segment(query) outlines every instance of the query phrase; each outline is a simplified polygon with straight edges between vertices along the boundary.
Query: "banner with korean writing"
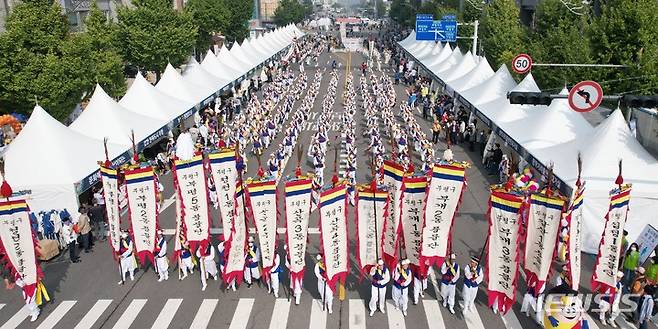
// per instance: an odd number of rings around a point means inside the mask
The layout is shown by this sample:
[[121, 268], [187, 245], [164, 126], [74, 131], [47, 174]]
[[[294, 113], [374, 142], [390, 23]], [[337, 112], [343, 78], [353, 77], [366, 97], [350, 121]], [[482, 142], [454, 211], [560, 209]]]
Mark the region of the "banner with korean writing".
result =
[[320, 196], [320, 231], [321, 247], [323, 252], [326, 268], [326, 272], [330, 288], [335, 292], [335, 284], [338, 279], [344, 283], [348, 272], [348, 245], [347, 222], [347, 199], [346, 194], [347, 190], [345, 185], [341, 185], [322, 192]]
[[217, 194], [224, 238], [226, 241], [230, 238], [232, 222], [233, 222], [235, 205], [234, 202], [235, 189], [238, 176], [235, 158], [235, 150], [231, 149], [215, 153], [210, 153], [208, 156], [211, 174], [214, 182]]
[[384, 160], [384, 177], [383, 182], [386, 187], [389, 194], [389, 204], [388, 215], [385, 219], [383, 242], [382, 244], [383, 250], [383, 259], [388, 264], [393, 264], [397, 263], [399, 237], [401, 229], [400, 220], [400, 202], [402, 190], [402, 179], [404, 175], [404, 170], [402, 165], [392, 161]]
[[541, 194], [532, 194], [530, 197], [530, 204], [528, 208], [527, 223], [527, 233], [525, 243], [524, 269], [528, 288], [535, 289], [535, 291], [540, 291], [547, 278], [551, 268], [552, 261], [555, 257], [558, 234], [561, 222], [565, 201], [556, 197], [551, 197]]
[[173, 263], [177, 263], [179, 261], [179, 257], [182, 251], [182, 245], [186, 238], [185, 231], [182, 220], [182, 208], [180, 198], [176, 196], [175, 200], [176, 222], [175, 234], [174, 239], [174, 252], [172, 253], [171, 260]]
[[199, 245], [204, 251], [210, 238], [210, 221], [208, 192], [207, 183], [202, 156], [198, 155], [189, 160], [176, 160], [174, 173], [175, 183], [178, 195], [181, 200], [181, 207], [183, 223], [185, 228], [186, 238], [190, 245], [191, 252], [195, 252]]
[[156, 242], [156, 233], [158, 217], [157, 200], [157, 185], [152, 167], [147, 167], [125, 171], [126, 187], [126, 196], [128, 203], [130, 225], [130, 230], [136, 252], [141, 264], [144, 264], [144, 260], [147, 258], [154, 264], [154, 253]]
[[523, 197], [504, 192], [492, 191], [490, 196], [488, 213], [489, 221], [489, 227], [486, 274], [489, 280], [488, 285], [488, 304], [491, 308], [497, 300], [498, 311], [504, 314], [509, 311], [515, 300], [515, 293], [518, 276], [519, 254], [519, 236], [521, 228], [521, 210], [523, 202]]
[[312, 181], [309, 177], [303, 179], [293, 180], [285, 183], [285, 203], [286, 225], [286, 241], [288, 248], [288, 258], [289, 256], [291, 279], [294, 281], [303, 279], [305, 264], [305, 255], [307, 243], [309, 220], [311, 209], [311, 203]]
[[449, 251], [449, 247], [451, 240], [451, 232], [455, 217], [460, 204], [466, 181], [465, 168], [460, 166], [434, 164], [432, 172], [432, 177], [429, 183], [424, 214], [424, 220], [422, 232], [422, 239], [420, 260], [421, 264], [425, 264], [427, 260], [430, 265], [441, 266]]
[[254, 182], [247, 184], [250, 211], [259, 237], [259, 242], [261, 254], [261, 263], [263, 267], [263, 272], [266, 277], [269, 275], [269, 268], [273, 265], [274, 259], [276, 238], [277, 218], [276, 185], [276, 180], [268, 180], [266, 181]]
[[577, 184], [577, 188], [574, 192], [574, 196], [571, 203], [570, 208], [567, 214], [566, 218], [568, 225], [568, 241], [567, 262], [568, 272], [571, 282], [572, 289], [578, 291], [580, 283], [581, 269], [582, 235], [583, 211], [583, 202], [584, 184]]
[[43, 277], [40, 266], [37, 264], [36, 255], [34, 233], [30, 224], [29, 213], [29, 209], [25, 200], [16, 200], [0, 202], [0, 253], [4, 254], [7, 261], [6, 266], [12, 274], [12, 279], [17, 276], [24, 282], [23, 291], [25, 295], [30, 297], [34, 296], [37, 285]]
[[[404, 177], [403, 182], [401, 201], [401, 217], [402, 235], [404, 243], [406, 257], [416, 268], [420, 268], [420, 254], [422, 238], [422, 221], [425, 205], [427, 182], [427, 177], [423, 176], [419, 177]], [[395, 264], [388, 264], [390, 268], [394, 268]]]
[[247, 241], [246, 208], [247, 202], [242, 185], [239, 181], [236, 187], [236, 192], [234, 197], [235, 213], [230, 239], [225, 241], [225, 249], [228, 250], [226, 258], [226, 265], [222, 274], [225, 282], [231, 282], [236, 279], [238, 283], [242, 281], [244, 266], [245, 268], [245, 253]]
[[599, 250], [594, 271], [592, 275], [592, 290], [601, 292], [615, 289], [617, 281], [616, 275], [618, 271], [618, 267], [621, 253], [622, 235], [625, 225], [629, 208], [631, 185], [624, 185], [621, 189], [615, 189], [610, 192], [610, 203], [608, 212], [605, 217], [606, 222], [599, 246]]
[[356, 222], [357, 262], [362, 273], [369, 273], [370, 267], [375, 266], [379, 257], [382, 255], [382, 243], [384, 227], [384, 221], [388, 214], [389, 202], [387, 191], [380, 190], [373, 192], [372, 188], [368, 187], [357, 191], [356, 202], [357, 213]]
[[109, 235], [109, 241], [112, 248], [115, 252], [113, 254], [114, 256], [118, 252], [120, 245], [120, 220], [119, 197], [117, 174], [117, 170], [108, 168], [101, 166], [100, 170], [103, 189], [103, 196], [105, 201], [105, 205]]

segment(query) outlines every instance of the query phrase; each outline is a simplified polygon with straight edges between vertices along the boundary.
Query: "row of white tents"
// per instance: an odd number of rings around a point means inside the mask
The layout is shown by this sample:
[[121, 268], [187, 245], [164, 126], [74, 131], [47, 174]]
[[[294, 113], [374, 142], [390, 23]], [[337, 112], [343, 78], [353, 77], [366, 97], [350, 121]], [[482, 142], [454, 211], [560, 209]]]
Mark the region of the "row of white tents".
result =
[[33, 211], [57, 209], [66, 209], [72, 214], [77, 213], [78, 195], [100, 180], [98, 162], [105, 159], [103, 140], [107, 139], [108, 156], [115, 166], [129, 161], [132, 151], [132, 132], [139, 152], [164, 136], [181, 121], [188, 118], [202, 106], [207, 105], [220, 93], [245, 80], [269, 60], [287, 50], [295, 38], [300, 38], [304, 34], [294, 25], [289, 25], [233, 45], [230, 50], [224, 46], [216, 55], [209, 50], [201, 64], [191, 58], [182, 75], [171, 65], [167, 66], [160, 80], [153, 86], [139, 73], [124, 96], [117, 102], [98, 85], [81, 115], [68, 127], [53, 118], [38, 104], [21, 132], [8, 147], [5, 153], [5, 178], [13, 188], [15, 193], [27, 195], [28, 203]]
[[[618, 173], [618, 161], [623, 159], [623, 175], [625, 182], [633, 184], [628, 221], [626, 225], [630, 241], [634, 241], [645, 227], [654, 221], [658, 210], [658, 161], [642, 147], [632, 134], [620, 110], [616, 110], [598, 126], [593, 127], [581, 114], [570, 109], [566, 99], [554, 99], [551, 106], [511, 105], [506, 96], [509, 91], [540, 91], [531, 74], [527, 74], [521, 82], [516, 83], [505, 64], [494, 71], [485, 58], [453, 48], [446, 44], [415, 40], [415, 31], [398, 44], [424, 69], [445, 86], [445, 90], [455, 96], [456, 102], [470, 109], [474, 115], [491, 128], [504, 144], [515, 151], [537, 170], [544, 173], [549, 165], [553, 164], [557, 184], [567, 195], [573, 191], [577, 177], [577, 157], [580, 152], [583, 162], [582, 179], [586, 181], [583, 242], [585, 252], [596, 253], [604, 227], [610, 192]], [[561, 93], [567, 93], [566, 87]]]

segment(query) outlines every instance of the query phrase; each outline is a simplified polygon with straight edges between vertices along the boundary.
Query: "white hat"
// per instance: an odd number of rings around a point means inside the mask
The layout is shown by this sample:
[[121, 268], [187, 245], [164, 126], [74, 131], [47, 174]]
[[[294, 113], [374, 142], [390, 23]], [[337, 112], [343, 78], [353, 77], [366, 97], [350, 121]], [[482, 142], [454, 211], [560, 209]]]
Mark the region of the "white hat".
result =
[[617, 274], [617, 278], [621, 278], [625, 275], [624, 274], [622, 271], [618, 271]]
[[248, 242], [254, 242], [254, 240], [253, 236], [249, 236], [248, 238]]
[[321, 259], [322, 261], [322, 254], [317, 254], [316, 256], [316, 260], [320, 261]]
[[403, 260], [402, 260], [401, 264], [404, 265], [409, 265], [411, 263], [409, 259], [405, 259]]
[[450, 258], [451, 260], [455, 260], [456, 258], [456, 254], [455, 253], [451, 253]]
[[384, 261], [381, 259], [380, 258], [377, 262], [377, 265], [381, 265], [380, 266], [384, 265]]
[[121, 236], [122, 238], [126, 238], [128, 237], [128, 233], [126, 231], [122, 231]]

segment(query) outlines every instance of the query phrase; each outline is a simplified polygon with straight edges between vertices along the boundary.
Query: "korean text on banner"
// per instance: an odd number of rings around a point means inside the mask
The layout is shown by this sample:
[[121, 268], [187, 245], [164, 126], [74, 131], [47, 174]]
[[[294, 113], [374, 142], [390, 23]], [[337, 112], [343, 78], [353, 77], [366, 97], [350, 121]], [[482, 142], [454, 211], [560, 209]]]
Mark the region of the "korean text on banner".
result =
[[187, 240], [190, 244], [190, 250], [194, 253], [199, 244], [204, 251], [210, 237], [210, 222], [207, 183], [202, 156], [198, 155], [187, 161], [179, 160], [175, 161], [175, 181], [178, 195], [181, 199], [182, 209], [182, 217]]
[[236, 167], [235, 154], [235, 150], [231, 149], [215, 153], [208, 154], [210, 169], [217, 193], [224, 237], [225, 241], [230, 238], [232, 224], [235, 214], [235, 208], [234, 199], [235, 191], [238, 175]]
[[357, 192], [356, 203], [357, 212], [356, 217], [356, 221], [357, 261], [362, 274], [369, 272], [369, 268], [376, 265], [378, 257], [382, 256], [382, 243], [384, 227], [384, 221], [388, 214], [389, 200], [387, 191], [376, 191], [374, 192], [370, 189], [365, 189]]
[[521, 210], [524, 198], [516, 195], [504, 192], [492, 191], [490, 197], [488, 217], [489, 217], [488, 258], [486, 270], [486, 276], [489, 280], [488, 285], [488, 303], [492, 308], [495, 304], [503, 315], [510, 310], [515, 300], [515, 293], [518, 276], [519, 254], [519, 235], [521, 227]]
[[286, 240], [288, 248], [288, 254], [290, 265], [290, 272], [293, 280], [302, 280], [305, 266], [305, 256], [307, 241], [309, 220], [311, 208], [311, 197], [312, 179], [301, 179], [286, 182], [285, 187], [285, 203], [286, 225]]
[[247, 185], [249, 200], [249, 205], [258, 234], [262, 260], [263, 272], [265, 275], [269, 274], [269, 269], [273, 264], [274, 260], [276, 236], [277, 214], [276, 189], [276, 180], [265, 181], [250, 183]]
[[386, 187], [389, 194], [389, 204], [388, 215], [385, 219], [383, 242], [382, 244], [383, 250], [383, 259], [388, 264], [393, 264], [397, 263], [398, 243], [401, 228], [400, 221], [400, 204], [402, 189], [402, 179], [404, 175], [404, 170], [401, 165], [392, 161], [384, 160], [384, 177], [383, 182]]
[[117, 174], [117, 170], [103, 167], [101, 166], [100, 170], [103, 189], [103, 195], [105, 202], [106, 213], [109, 233], [109, 241], [112, 248], [115, 252], [118, 252], [120, 245], [120, 216]]
[[422, 227], [422, 219], [425, 205], [427, 182], [427, 177], [422, 176], [420, 177], [404, 177], [401, 200], [401, 221], [406, 257], [415, 267], [420, 267], [420, 255], [422, 235], [421, 233]]
[[239, 182], [236, 188], [236, 192], [234, 197], [235, 211], [235, 215], [232, 227], [232, 232], [229, 240], [226, 241], [225, 249], [228, 250], [226, 264], [223, 274], [223, 278], [225, 282], [231, 282], [234, 280], [241, 282], [243, 276], [242, 276], [245, 265], [245, 253], [247, 240], [246, 211], [246, 199], [244, 195], [244, 190], [241, 183]]
[[540, 292], [548, 276], [554, 255], [565, 202], [561, 199], [540, 194], [532, 194], [530, 197], [530, 204], [528, 209], [525, 259], [524, 259], [526, 278], [528, 287]]
[[326, 268], [327, 280], [329, 286], [334, 292], [336, 287], [336, 281], [339, 280], [344, 283], [348, 272], [348, 249], [347, 218], [347, 199], [346, 194], [347, 190], [345, 185], [340, 185], [320, 193], [320, 220], [321, 242]]
[[157, 201], [157, 185], [152, 167], [146, 167], [132, 170], [126, 170], [125, 174], [126, 184], [126, 195], [128, 202], [129, 216], [134, 244], [140, 263], [144, 264], [144, 261], [147, 257], [154, 265], [154, 257], [153, 253], [156, 245], [156, 233], [158, 216]]
[[570, 277], [572, 289], [578, 291], [580, 283], [581, 269], [582, 236], [583, 208], [583, 202], [584, 184], [580, 184], [574, 193], [570, 207], [566, 217], [568, 225], [568, 243], [567, 260], [568, 272]]

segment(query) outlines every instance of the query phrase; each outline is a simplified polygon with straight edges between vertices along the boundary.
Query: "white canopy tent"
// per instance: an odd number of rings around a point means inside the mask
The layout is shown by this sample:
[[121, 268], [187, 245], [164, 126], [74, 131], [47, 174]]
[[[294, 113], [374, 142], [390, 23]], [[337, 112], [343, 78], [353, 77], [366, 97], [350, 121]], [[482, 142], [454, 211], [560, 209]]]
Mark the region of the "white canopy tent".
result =
[[235, 69], [225, 64], [218, 60], [214, 53], [209, 49], [201, 64], [200, 64], [203, 69], [215, 76], [223, 80], [228, 81], [233, 81], [242, 76], [242, 73]]
[[119, 102], [119, 105], [135, 113], [150, 117], [165, 122], [171, 121], [196, 105], [196, 103], [179, 99], [171, 96], [153, 86], [138, 72], [133, 83]]
[[[459, 92], [463, 91], [475, 86], [481, 87], [484, 82], [494, 76], [494, 72], [485, 57], [482, 57], [476, 67], [469, 72], [456, 79], [447, 82], [450, 86], [450, 87]], [[502, 65], [501, 69], [506, 66]]]
[[416, 57], [417, 61], [421, 62], [419, 63], [424, 63], [429, 59], [433, 58], [439, 55], [443, 49], [445, 47], [439, 42], [437, 42], [432, 48], [429, 52], [421, 56]]
[[[135, 144], [148, 137], [167, 123], [166, 121], [159, 120], [138, 114], [123, 107], [108, 95], [105, 92], [100, 85], [96, 85], [94, 93], [82, 114], [68, 127], [72, 130], [100, 141], [107, 137], [109, 142], [127, 146], [131, 146], [131, 132], [134, 132], [135, 140]], [[80, 151], [88, 151], [85, 149], [80, 149]]]
[[[462, 96], [478, 107], [478, 109], [498, 125], [504, 123], [522, 119], [526, 116], [528, 110], [545, 110], [546, 106], [521, 105], [517, 104], [510, 104], [506, 96], [506, 92], [501, 92], [506, 89], [502, 87], [500, 95], [496, 98], [486, 98], [485, 100], [492, 99], [485, 102], [480, 102], [483, 98], [477, 94], [485, 95], [483, 91], [476, 87], [462, 93]], [[540, 90], [530, 72], [520, 83], [508, 91], [533, 92], [539, 92]], [[500, 84], [506, 84], [506, 87], [513, 86], [514, 81], [505, 66], [505, 71], [509, 77], [509, 81], [505, 78], [501, 78], [502, 82]], [[487, 83], [487, 89], [492, 89], [497, 88], [497, 81], [491, 80], [492, 84]]]
[[452, 82], [467, 74], [476, 67], [477, 63], [477, 59], [475, 55], [474, 57], [469, 50], [464, 56], [459, 64], [449, 71], [444, 72], [444, 79], [443, 79], [445, 83], [452, 87]]
[[434, 48], [436, 44], [434, 42], [426, 41], [422, 44], [422, 46], [417, 49], [412, 53], [415, 58], [419, 61], [424, 57], [431, 53]]
[[433, 71], [438, 77], [444, 81], [446, 81], [447, 77], [453, 73], [457, 68], [462, 67], [474, 67], [475, 63], [472, 57], [472, 55], [469, 50], [466, 54], [463, 54], [459, 51], [453, 51], [453, 54], [445, 62], [441, 63], [441, 68]]
[[[32, 211], [45, 211], [66, 208], [71, 215], [77, 214], [78, 202], [76, 190], [74, 185], [91, 173], [98, 169], [97, 161], [105, 161], [103, 141], [79, 133], [66, 127], [47, 113], [41, 106], [37, 105], [22, 130], [8, 147], [4, 155], [5, 163], [5, 178], [15, 192], [26, 192], [28, 203]], [[109, 158], [113, 158], [128, 150], [125, 146], [107, 143]]]
[[441, 63], [451, 56], [453, 51], [449, 44], [448, 44], [444, 47], [443, 47], [439, 54], [433, 57], [423, 59], [422, 63], [428, 68], [433, 67], [437, 67]]
[[196, 84], [185, 81], [179, 72], [170, 64], [168, 64], [162, 76], [155, 87], [159, 90], [173, 97], [174, 97], [197, 104], [204, 100], [209, 94], [206, 94], [203, 87]]
[[577, 177], [577, 157], [580, 152], [583, 161], [582, 180], [586, 182], [584, 197], [583, 247], [587, 253], [596, 253], [605, 222], [605, 217], [609, 204], [609, 191], [615, 187], [614, 183], [618, 173], [618, 161], [623, 159], [623, 175], [625, 183], [633, 183], [626, 229], [629, 233], [628, 241], [634, 241], [645, 226], [655, 222], [655, 216], [658, 212], [658, 176], [654, 174], [658, 171], [658, 161], [642, 147], [632, 134], [620, 110], [616, 110], [604, 121], [584, 136], [570, 142], [532, 151], [535, 157], [546, 163], [554, 162], [554, 174], [574, 188]]
[[[506, 96], [508, 91], [514, 88], [517, 84], [507, 69], [506, 65], [502, 65], [492, 76], [486, 78], [486, 81], [480, 81], [476, 85], [475, 81], [480, 79], [476, 76], [470, 77], [469, 87], [466, 87], [459, 90], [460, 95], [474, 105], [489, 102], [501, 97], [505, 100], [506, 104], [510, 104]], [[479, 65], [483, 65], [482, 62], [487, 61], [484, 58]], [[469, 80], [469, 75], [464, 78]]]
[[413, 31], [403, 40], [399, 41], [399, 45], [406, 49], [406, 48], [414, 42], [415, 42], [416, 35], [415, 30], [411, 30]]
[[225, 46], [223, 46], [217, 55], [218, 60], [223, 63], [231, 67], [236, 69], [236, 71], [241, 72], [241, 76], [245, 74], [250, 70], [248, 67], [249, 65], [243, 62], [238, 60], [232, 52]]
[[182, 75], [185, 82], [189, 83], [193, 83], [205, 88], [203, 91], [206, 96], [204, 99], [213, 94], [228, 84], [231, 80], [220, 78], [203, 69], [199, 63], [192, 57], [190, 57]]
[[442, 61], [436, 63], [431, 66], [426, 65], [429, 70], [438, 75], [439, 72], [445, 71], [449, 69], [461, 61], [462, 57], [464, 56], [459, 49], [459, 47], [455, 47], [452, 51], [450, 55]]

